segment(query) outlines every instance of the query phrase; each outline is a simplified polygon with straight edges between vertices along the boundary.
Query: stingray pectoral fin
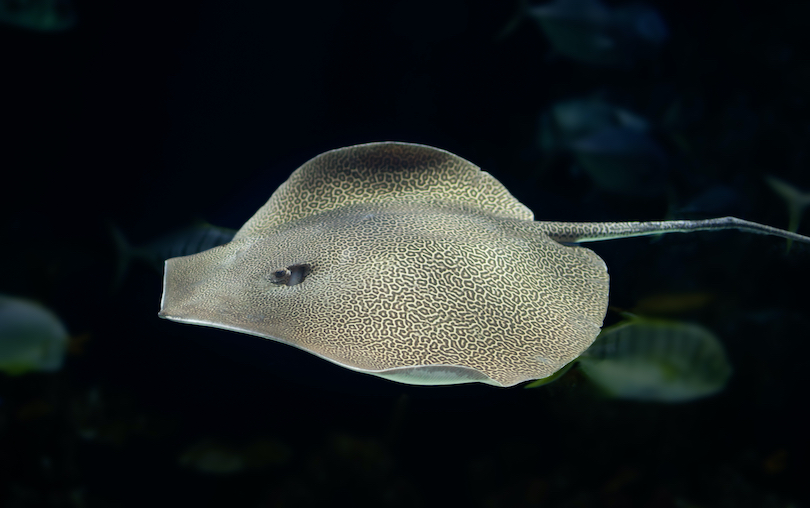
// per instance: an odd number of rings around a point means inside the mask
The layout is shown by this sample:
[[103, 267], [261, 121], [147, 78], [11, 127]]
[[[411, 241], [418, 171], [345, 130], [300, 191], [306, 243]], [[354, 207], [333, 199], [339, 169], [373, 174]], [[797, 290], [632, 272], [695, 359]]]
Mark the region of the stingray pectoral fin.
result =
[[596, 222], [592, 223], [552, 222], [537, 222], [542, 231], [555, 240], [562, 243], [580, 243], [670, 233], [688, 233], [700, 231], [737, 229], [745, 232], [776, 236], [804, 243], [810, 243], [810, 237], [805, 236], [769, 226], [732, 217], [724, 217], [701, 220], [682, 220], [639, 222]]
[[557, 380], [569, 371], [573, 365], [577, 362], [577, 360], [573, 360], [561, 368], [551, 375], [544, 378], [541, 378], [534, 381], [525, 385], [524, 388], [536, 388], [542, 386], [544, 386]]
[[432, 203], [441, 202], [446, 206], [458, 206], [492, 215], [523, 220], [533, 220], [533, 213], [509, 193], [507, 189], [493, 177], [469, 161], [443, 150], [423, 145], [397, 142], [379, 142], [352, 146], [330, 151], [315, 157], [300, 167], [272, 195], [268, 201], [237, 233], [236, 239], [263, 234], [269, 228], [314, 215], [355, 205], [372, 203]]
[[502, 384], [490, 378], [483, 373], [475, 369], [457, 365], [429, 365], [425, 366], [407, 367], [377, 371], [359, 370], [362, 372], [400, 383], [415, 385], [427, 385], [432, 386], [461, 384], [478, 382], [501, 387]]

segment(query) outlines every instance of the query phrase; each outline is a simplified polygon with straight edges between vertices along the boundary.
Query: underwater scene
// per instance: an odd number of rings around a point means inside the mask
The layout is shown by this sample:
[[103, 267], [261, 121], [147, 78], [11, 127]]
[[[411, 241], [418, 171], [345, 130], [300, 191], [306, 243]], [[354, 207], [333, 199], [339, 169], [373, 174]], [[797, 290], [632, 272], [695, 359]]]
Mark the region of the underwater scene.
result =
[[598, 0], [220, 2], [181, 0], [150, 4], [88, 0], [0, 0], [0, 43], [4, 49], [0, 293], [0, 508], [244, 507], [719, 508], [734, 507], [802, 508], [810, 502], [807, 400], [810, 316], [810, 95], [810, 4], [786, 1]]

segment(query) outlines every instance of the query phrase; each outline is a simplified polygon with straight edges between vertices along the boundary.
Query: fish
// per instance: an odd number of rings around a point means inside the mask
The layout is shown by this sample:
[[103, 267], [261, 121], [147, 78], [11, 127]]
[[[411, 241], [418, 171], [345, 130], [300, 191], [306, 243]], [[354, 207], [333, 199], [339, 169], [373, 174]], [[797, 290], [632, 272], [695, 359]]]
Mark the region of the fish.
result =
[[681, 206], [673, 206], [670, 215], [679, 218], [695, 218], [709, 216], [720, 213], [746, 214], [749, 209], [749, 201], [741, 190], [736, 186], [720, 184], [714, 184], [703, 189]]
[[635, 113], [624, 108], [617, 106], [598, 97], [586, 97], [563, 100], [551, 105], [547, 114], [549, 131], [545, 132], [541, 131], [541, 145], [551, 149], [569, 148], [571, 143], [587, 137], [606, 129], [617, 128], [624, 128], [639, 132], [646, 132], [651, 127], [646, 119]]
[[228, 228], [216, 226], [204, 221], [198, 221], [191, 225], [165, 234], [143, 245], [132, 247], [123, 234], [113, 223], [108, 223], [108, 228], [116, 246], [118, 263], [114, 280], [113, 287], [119, 287], [125, 277], [130, 265], [134, 261], [139, 261], [151, 267], [158, 273], [162, 273], [165, 260], [174, 257], [185, 256], [198, 253], [223, 244], [230, 242], [236, 234], [236, 230]]
[[511, 195], [493, 176], [463, 158], [435, 147], [401, 142], [376, 142], [337, 149], [321, 154], [298, 168], [228, 243], [203, 252], [166, 260], [159, 318], [246, 333], [291, 345], [348, 369], [407, 384], [438, 385], [478, 382], [503, 387], [550, 376], [579, 356], [597, 339], [608, 307], [609, 279], [605, 262], [593, 251], [575, 244], [663, 233], [734, 229], [810, 242], [808, 237], [732, 217], [689, 221], [579, 223], [535, 221], [532, 211]]
[[71, 0], [0, 0], [0, 23], [12, 25], [32, 31], [47, 32], [58, 32], [68, 30], [75, 26], [77, 19], [76, 10]]
[[606, 393], [615, 398], [672, 403], [692, 401], [720, 393], [728, 383], [733, 370], [721, 341], [708, 329], [699, 325], [680, 321], [644, 318], [633, 316], [617, 324], [604, 329], [594, 343], [577, 360], [580, 370]]
[[611, 8], [597, 0], [556, 0], [547, 4], [527, 8], [528, 15], [533, 18], [559, 53], [581, 63], [603, 66], [626, 66], [654, 55], [669, 36], [667, 26], [659, 12], [651, 6], [641, 3], [632, 3]]
[[632, 196], [653, 197], [665, 192], [668, 179], [668, 161], [664, 150], [650, 135], [651, 124], [640, 115], [612, 104], [598, 97], [563, 100], [555, 104], [542, 116], [539, 137], [540, 147], [547, 153], [553, 155], [558, 152], [570, 152], [595, 184], [603, 191]]
[[0, 370], [10, 376], [16, 376], [36, 372], [54, 372], [61, 369], [67, 349], [69, 339], [67, 329], [58, 316], [48, 308], [32, 300], [8, 295], [0, 295]]
[[645, 133], [629, 128], [615, 127], [603, 129], [591, 135], [575, 141], [570, 144], [577, 161], [585, 170], [597, 186], [606, 191], [620, 194], [649, 197], [662, 194], [666, 190], [667, 178], [667, 158], [662, 148]]

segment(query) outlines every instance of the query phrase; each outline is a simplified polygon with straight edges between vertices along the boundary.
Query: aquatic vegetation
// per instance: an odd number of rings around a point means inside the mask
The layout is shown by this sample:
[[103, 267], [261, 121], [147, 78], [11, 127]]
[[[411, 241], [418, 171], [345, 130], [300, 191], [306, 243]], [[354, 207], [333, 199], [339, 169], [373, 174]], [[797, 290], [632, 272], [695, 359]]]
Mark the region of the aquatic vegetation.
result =
[[810, 242], [810, 238], [733, 217], [691, 221], [580, 223], [534, 221], [533, 214], [488, 173], [450, 152], [422, 145], [389, 142], [359, 145], [326, 152], [299, 167], [227, 244], [198, 254], [167, 260], [160, 316], [172, 320], [243, 332], [293, 345], [349, 369], [411, 384], [435, 385], [479, 382], [503, 387], [550, 376], [582, 354], [596, 339], [607, 310], [609, 281], [605, 262], [591, 250], [567, 244], [676, 232], [734, 229]]

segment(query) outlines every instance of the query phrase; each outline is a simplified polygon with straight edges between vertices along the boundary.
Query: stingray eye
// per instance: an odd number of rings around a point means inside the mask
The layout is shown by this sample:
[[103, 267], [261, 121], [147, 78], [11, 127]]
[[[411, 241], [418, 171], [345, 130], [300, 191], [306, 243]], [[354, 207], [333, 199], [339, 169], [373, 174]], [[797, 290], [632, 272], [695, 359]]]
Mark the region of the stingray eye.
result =
[[297, 265], [292, 265], [287, 268], [290, 274], [289, 280], [287, 282], [287, 286], [293, 286], [298, 284], [304, 281], [311, 271], [311, 266], [307, 264], [299, 264]]
[[267, 278], [268, 282], [272, 284], [279, 285], [287, 285], [291, 275], [289, 269], [282, 269], [272, 272]]
[[274, 271], [268, 276], [267, 280], [270, 284], [292, 286], [302, 283], [311, 271], [311, 266], [307, 264], [298, 264], [296, 265], [291, 265], [286, 268]]

